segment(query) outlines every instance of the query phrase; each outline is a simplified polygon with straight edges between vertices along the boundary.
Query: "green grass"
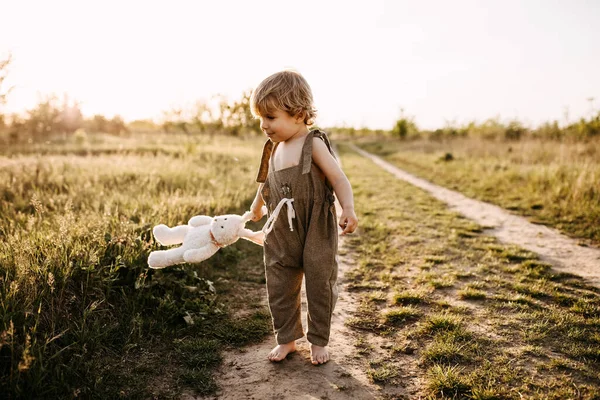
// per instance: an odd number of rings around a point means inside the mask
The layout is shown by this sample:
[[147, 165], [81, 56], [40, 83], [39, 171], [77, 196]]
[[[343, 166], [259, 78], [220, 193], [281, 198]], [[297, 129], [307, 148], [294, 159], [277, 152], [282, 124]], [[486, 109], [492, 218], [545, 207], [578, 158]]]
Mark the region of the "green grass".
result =
[[242, 241], [219, 251], [210, 259], [198, 265], [182, 265], [156, 271], [148, 269], [146, 262], [149, 252], [159, 248], [151, 235], [152, 226], [161, 223], [171, 225], [185, 224], [191, 216], [244, 212], [256, 192], [255, 173], [262, 141], [215, 137], [187, 137], [179, 135], [144, 135], [121, 138], [103, 135], [90, 135], [86, 143], [67, 141], [8, 149], [0, 159], [0, 392], [15, 398], [59, 398], [63, 397], [132, 398], [174, 397], [186, 386], [205, 394], [215, 390], [212, 374], [223, 348], [260, 340], [269, 330], [270, 318], [260, 302], [263, 280], [261, 247]]
[[425, 302], [427, 293], [423, 292], [410, 291], [402, 291], [394, 294], [393, 300], [395, 304], [407, 305], [414, 304], [419, 304]]
[[[549, 225], [588, 243], [600, 245], [600, 190], [598, 184], [600, 177], [600, 157], [598, 141], [569, 143], [565, 142], [526, 140], [515, 142], [490, 141], [473, 138], [459, 138], [452, 140], [437, 141], [419, 140], [411, 141], [385, 140], [363, 140], [361, 146], [403, 169], [442, 186], [459, 191], [467, 196], [493, 203], [527, 217], [534, 222]], [[439, 156], [448, 153], [454, 155], [451, 161], [443, 161]], [[473, 235], [471, 231], [462, 229], [459, 234]]]
[[367, 377], [372, 381], [378, 383], [383, 383], [390, 382], [397, 377], [399, 373], [396, 367], [388, 363], [374, 363], [371, 368], [367, 369]]
[[462, 319], [454, 315], [446, 313], [440, 314], [433, 314], [428, 316], [423, 327], [423, 332], [429, 333], [433, 333], [443, 331], [456, 331], [461, 327], [462, 323]]
[[428, 384], [427, 389], [429, 393], [434, 396], [438, 396], [444, 398], [466, 398], [471, 390], [470, 386], [465, 382], [460, 369], [456, 367], [448, 366], [434, 365], [428, 372]]
[[418, 318], [420, 314], [418, 310], [413, 307], [409, 306], [405, 306], [397, 309], [390, 310], [384, 314], [384, 319], [386, 323], [391, 324], [397, 324], [402, 323], [408, 320]]
[[468, 287], [464, 287], [466, 288], [461, 289], [458, 293], [459, 298], [465, 300], [481, 300], [486, 298], [486, 294], [484, 291]]
[[[382, 396], [392, 396], [396, 385], [409, 385], [408, 398], [518, 399], [523, 398], [573, 398], [592, 399], [600, 397], [599, 373], [600, 327], [600, 290], [589, 286], [579, 277], [558, 273], [532, 253], [514, 246], [502, 245], [468, 220], [447, 210], [446, 206], [422, 191], [390, 176], [346, 147], [340, 146], [344, 168], [354, 188], [356, 208], [360, 223], [357, 233], [346, 238], [348, 252], [356, 256], [356, 267], [348, 274], [349, 284], [361, 298], [359, 309], [346, 323], [363, 343], [381, 343], [378, 357], [384, 361], [376, 365], [369, 363], [370, 351], [357, 351], [365, 369], [384, 373], [395, 369], [414, 377], [407, 381], [370, 377], [380, 387]], [[385, 297], [392, 300], [390, 304], [372, 300]], [[561, 364], [569, 367], [567, 374]], [[383, 364], [385, 371], [377, 370]]]

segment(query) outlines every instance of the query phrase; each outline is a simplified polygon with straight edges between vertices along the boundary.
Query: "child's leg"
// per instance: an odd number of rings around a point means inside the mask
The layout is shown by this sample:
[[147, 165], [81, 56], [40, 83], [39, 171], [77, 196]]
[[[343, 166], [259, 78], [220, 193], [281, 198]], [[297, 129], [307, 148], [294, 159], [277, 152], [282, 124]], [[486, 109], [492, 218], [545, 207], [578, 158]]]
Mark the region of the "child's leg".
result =
[[266, 278], [269, 306], [273, 320], [273, 325], [277, 343], [280, 345], [291, 343], [304, 336], [304, 334], [301, 323], [301, 300], [300, 293], [303, 273], [301, 268], [285, 267], [278, 263], [274, 263], [266, 265]]
[[332, 314], [336, 303], [338, 294], [336, 282], [337, 280], [337, 264], [332, 272], [329, 268], [330, 273], [328, 277], [321, 274], [309, 273], [307, 270], [305, 274], [308, 309], [307, 317], [308, 325], [307, 338], [310, 343], [320, 346], [327, 346], [329, 339]]
[[338, 297], [337, 284], [337, 274], [338, 270], [336, 257], [331, 254], [328, 260], [323, 258], [323, 252], [319, 256], [311, 255], [311, 260], [305, 259], [304, 263], [308, 309], [307, 318], [308, 323], [307, 338], [311, 345], [311, 356], [313, 364], [321, 364], [328, 361], [329, 357], [328, 352], [324, 349], [327, 345], [329, 341], [332, 314]]

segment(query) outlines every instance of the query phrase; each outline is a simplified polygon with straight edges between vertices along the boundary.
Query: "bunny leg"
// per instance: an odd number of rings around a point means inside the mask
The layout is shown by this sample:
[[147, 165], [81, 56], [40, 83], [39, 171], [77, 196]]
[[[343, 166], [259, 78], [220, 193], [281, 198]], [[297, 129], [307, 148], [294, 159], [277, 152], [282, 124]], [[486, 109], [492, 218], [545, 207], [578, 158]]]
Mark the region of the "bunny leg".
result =
[[157, 269], [165, 268], [165, 267], [177, 264], [184, 263], [184, 249], [180, 247], [178, 248], [151, 252], [148, 259], [148, 264], [150, 268]]
[[183, 255], [185, 262], [190, 263], [198, 263], [207, 259], [217, 252], [216, 251], [220, 248], [219, 247], [211, 243], [198, 249], [193, 249], [185, 251]]

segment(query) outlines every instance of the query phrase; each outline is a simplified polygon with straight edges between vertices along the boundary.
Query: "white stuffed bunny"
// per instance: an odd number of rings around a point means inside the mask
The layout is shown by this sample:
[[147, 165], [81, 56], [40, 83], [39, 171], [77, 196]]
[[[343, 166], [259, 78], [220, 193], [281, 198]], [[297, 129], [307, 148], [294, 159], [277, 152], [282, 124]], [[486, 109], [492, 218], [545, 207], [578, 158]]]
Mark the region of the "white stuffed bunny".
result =
[[[265, 234], [261, 231], [255, 232], [245, 228], [245, 223], [251, 219], [251, 213], [247, 212], [242, 215], [224, 215], [212, 217], [202, 215], [193, 217], [189, 220], [188, 225], [182, 225], [171, 228], [163, 224], [155, 226], [153, 230], [154, 237], [162, 245], [183, 244], [179, 247], [171, 249], [151, 252], [148, 259], [148, 265], [154, 269], [161, 269], [176, 264], [185, 263], [198, 263], [209, 258], [221, 248], [236, 242], [240, 237], [246, 239], [262, 246]], [[266, 213], [266, 208], [262, 211]]]

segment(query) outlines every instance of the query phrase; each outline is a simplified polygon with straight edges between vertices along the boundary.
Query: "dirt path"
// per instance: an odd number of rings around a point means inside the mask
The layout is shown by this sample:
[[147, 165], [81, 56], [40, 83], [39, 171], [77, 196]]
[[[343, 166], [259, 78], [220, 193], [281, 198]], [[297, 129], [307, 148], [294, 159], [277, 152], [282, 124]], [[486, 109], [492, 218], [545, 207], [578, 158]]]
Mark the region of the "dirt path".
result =
[[357, 147], [352, 145], [353, 149], [395, 176], [429, 192], [432, 196], [448, 204], [450, 209], [457, 212], [485, 227], [491, 227], [484, 232], [497, 237], [500, 241], [518, 245], [523, 248], [539, 254], [541, 259], [551, 263], [557, 271], [574, 274], [585, 278], [591, 285], [600, 286], [600, 249], [580, 246], [572, 239], [563, 235], [554, 229], [541, 225], [532, 224], [524, 218], [512, 214], [501, 208], [491, 204], [468, 198], [457, 192], [438, 186], [427, 181], [416, 177], [396, 167], [380, 158]]
[[[345, 319], [355, 310], [358, 301], [355, 295], [345, 290], [345, 274], [351, 267], [350, 254], [346, 253], [343, 238], [340, 243], [339, 276], [338, 284], [339, 298], [333, 315], [330, 348], [332, 359], [324, 365], [314, 367], [310, 362], [309, 345], [305, 338], [297, 341], [298, 351], [279, 363], [272, 363], [267, 360], [267, 355], [276, 344], [273, 336], [259, 344], [246, 347], [242, 351], [236, 350], [225, 353], [222, 365], [216, 375], [218, 384], [222, 388], [213, 399], [254, 399], [258, 400], [279, 399], [377, 399], [379, 387], [370, 383], [364, 372], [364, 360], [355, 358], [354, 335], [344, 324]], [[306, 299], [303, 287], [302, 300], [303, 324], [306, 328]]]

